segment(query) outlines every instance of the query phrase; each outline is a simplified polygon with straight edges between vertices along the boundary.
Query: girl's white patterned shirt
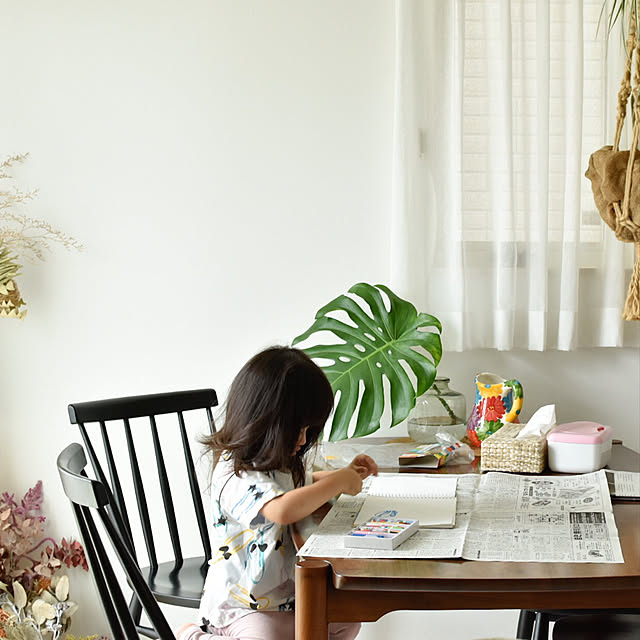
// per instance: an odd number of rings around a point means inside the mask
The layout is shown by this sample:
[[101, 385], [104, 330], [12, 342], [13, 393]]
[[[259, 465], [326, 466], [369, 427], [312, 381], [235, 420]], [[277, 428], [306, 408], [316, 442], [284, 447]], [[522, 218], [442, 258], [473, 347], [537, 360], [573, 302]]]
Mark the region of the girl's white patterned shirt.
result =
[[295, 488], [291, 474], [279, 471], [262, 472], [258, 471], [242, 472], [239, 477], [234, 474], [232, 462], [221, 457], [213, 473], [211, 491], [213, 516], [212, 537], [212, 553], [198, 615], [200, 624], [224, 627], [240, 617], [256, 611], [288, 611], [293, 609], [295, 550], [287, 525], [279, 525], [265, 519], [259, 511], [269, 501]]

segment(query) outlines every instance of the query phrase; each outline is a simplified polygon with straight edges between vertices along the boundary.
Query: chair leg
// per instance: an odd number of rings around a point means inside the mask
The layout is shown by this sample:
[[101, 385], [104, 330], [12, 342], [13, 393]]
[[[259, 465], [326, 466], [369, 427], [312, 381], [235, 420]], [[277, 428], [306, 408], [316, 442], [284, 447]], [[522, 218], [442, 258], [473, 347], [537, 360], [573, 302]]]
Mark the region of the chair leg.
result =
[[134, 593], [129, 604], [129, 609], [137, 630], [139, 634], [148, 638], [157, 639], [159, 634], [151, 627], [147, 626], [141, 624], [142, 606], [139, 600]]
[[137, 625], [140, 623], [142, 611], [142, 606], [140, 602], [134, 593], [131, 599], [129, 604], [129, 608], [130, 612], [135, 624]]
[[536, 612], [535, 617], [535, 625], [532, 640], [548, 640], [549, 626], [549, 617], [545, 613], [541, 612]]
[[517, 640], [531, 640], [536, 615], [534, 611], [528, 610], [521, 610], [519, 616], [517, 628]]

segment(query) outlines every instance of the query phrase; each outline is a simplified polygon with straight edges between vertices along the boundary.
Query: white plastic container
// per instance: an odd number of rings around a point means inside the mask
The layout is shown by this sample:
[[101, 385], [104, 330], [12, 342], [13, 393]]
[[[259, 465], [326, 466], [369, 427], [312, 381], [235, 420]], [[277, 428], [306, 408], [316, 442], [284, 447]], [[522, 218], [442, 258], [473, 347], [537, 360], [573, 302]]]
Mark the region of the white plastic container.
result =
[[556, 426], [547, 436], [548, 446], [548, 465], [552, 471], [566, 473], [583, 473], [595, 471], [605, 466], [611, 457], [612, 431], [610, 427], [587, 421], [579, 421]]

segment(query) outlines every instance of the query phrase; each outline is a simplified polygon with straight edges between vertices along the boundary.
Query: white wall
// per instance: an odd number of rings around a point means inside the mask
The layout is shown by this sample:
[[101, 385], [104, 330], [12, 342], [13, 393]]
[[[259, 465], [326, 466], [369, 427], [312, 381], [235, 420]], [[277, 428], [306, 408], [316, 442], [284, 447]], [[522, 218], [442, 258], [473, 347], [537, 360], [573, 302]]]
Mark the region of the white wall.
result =
[[[393, 6], [391, 0], [271, 0], [262, 3], [243, 0], [134, 0], [105, 3], [64, 0], [55, 3], [27, 0], [1, 4], [0, 55], [4, 63], [0, 112], [0, 154], [29, 150], [32, 156], [17, 176], [24, 187], [39, 187], [40, 195], [29, 211], [82, 240], [87, 250], [80, 254], [55, 251], [45, 264], [26, 267], [19, 283], [30, 312], [24, 322], [3, 320], [0, 327], [2, 363], [0, 489], [22, 493], [40, 477], [44, 484], [52, 533], [72, 536], [75, 529], [55, 471], [55, 456], [66, 443], [79, 439], [66, 417], [66, 403], [109, 396], [211, 386], [223, 397], [234, 374], [249, 356], [270, 343], [286, 343], [309, 326], [318, 307], [357, 281], [388, 282], [391, 124], [393, 77]], [[521, 380], [525, 387], [525, 416], [542, 403], [556, 402], [560, 419], [590, 418], [610, 422], [633, 447], [638, 448], [640, 362], [637, 349], [542, 354], [481, 352], [444, 355], [441, 371], [472, 401], [474, 373], [489, 369]], [[436, 636], [462, 640], [487, 635], [514, 635], [515, 613], [455, 613], [455, 632], [448, 613], [398, 614], [362, 633], [364, 639], [395, 637], [428, 620]], [[74, 628], [76, 635], [107, 631], [89, 580], [76, 572], [72, 577], [72, 594], [81, 604]]]

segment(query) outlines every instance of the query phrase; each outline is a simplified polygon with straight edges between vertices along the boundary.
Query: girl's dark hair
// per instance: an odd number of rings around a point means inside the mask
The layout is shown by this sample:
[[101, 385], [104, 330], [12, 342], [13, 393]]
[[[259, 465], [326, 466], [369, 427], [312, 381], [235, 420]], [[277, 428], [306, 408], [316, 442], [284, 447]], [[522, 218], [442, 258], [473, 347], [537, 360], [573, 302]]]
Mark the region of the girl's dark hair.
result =
[[[274, 470], [291, 471], [295, 487], [303, 485], [305, 474], [303, 456], [318, 440], [333, 406], [333, 392], [324, 372], [303, 352], [294, 348], [274, 346], [259, 353], [249, 360], [235, 377], [228, 394], [224, 424], [220, 430], [202, 441], [216, 458], [225, 450], [233, 462], [235, 472], [255, 470], [261, 471]], [[303, 427], [308, 427], [306, 441], [297, 454], [293, 453]]]

